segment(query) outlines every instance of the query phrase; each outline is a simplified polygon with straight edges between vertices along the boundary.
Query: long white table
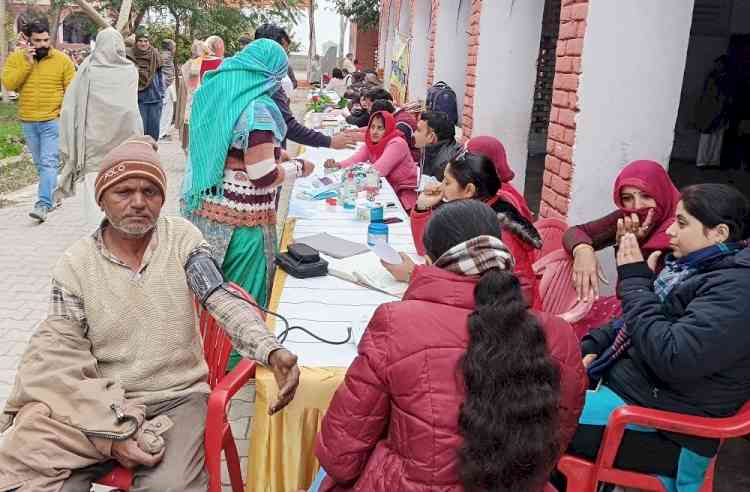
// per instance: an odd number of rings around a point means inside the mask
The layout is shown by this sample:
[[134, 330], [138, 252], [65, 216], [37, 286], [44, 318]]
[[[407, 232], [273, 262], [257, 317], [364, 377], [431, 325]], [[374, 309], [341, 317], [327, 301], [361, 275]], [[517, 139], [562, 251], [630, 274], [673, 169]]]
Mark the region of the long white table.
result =
[[[332, 276], [298, 279], [287, 276], [277, 310], [288, 319], [291, 325], [300, 325], [329, 340], [341, 340], [346, 338], [347, 327], [367, 322], [380, 304], [399, 300], [394, 297]], [[347, 210], [340, 206], [332, 210], [324, 201], [311, 201], [297, 198], [300, 182], [293, 193], [290, 208], [291, 218], [297, 212], [302, 212], [296, 219], [293, 235], [294, 240], [325, 232], [348, 240], [366, 244], [368, 222], [355, 219], [353, 210]], [[290, 333], [285, 345], [297, 354], [301, 365], [316, 367], [348, 367], [357, 352], [354, 343], [339, 346], [335, 346], [316, 341], [303, 332], [296, 330]], [[377, 200], [384, 204], [394, 204], [385, 209], [385, 217], [399, 217], [403, 222], [389, 225], [389, 243], [397, 250], [416, 256], [408, 218], [387, 180], [382, 179], [383, 186]], [[302, 157], [316, 163], [315, 176], [323, 176], [323, 162], [328, 158], [342, 159], [352, 151], [338, 151], [327, 149], [310, 149]], [[284, 327], [277, 321], [275, 327], [278, 333]]]
[[[323, 416], [336, 389], [343, 380], [346, 370], [356, 355], [356, 346], [351, 342], [344, 345], [330, 345], [315, 340], [303, 332], [294, 330], [289, 335], [284, 345], [298, 355], [301, 368], [300, 385], [293, 402], [281, 413], [269, 418], [265, 413], [268, 402], [275, 398], [276, 384], [270, 371], [259, 369], [256, 376], [255, 414], [250, 435], [246, 491], [251, 492], [261, 491], [282, 492], [308, 488], [317, 472], [318, 464], [314, 454], [315, 437]], [[326, 339], [341, 340], [346, 339], [348, 327], [360, 326], [364, 328], [377, 307], [383, 303], [397, 301], [396, 297], [330, 276], [299, 280], [282, 273], [275, 283], [270, 307], [286, 317], [291, 325], [299, 325]], [[289, 207], [289, 218], [296, 218], [292, 238], [297, 239], [324, 232], [349, 240], [366, 244], [368, 222], [355, 220], [354, 211], [339, 206], [332, 210], [322, 201], [309, 201], [298, 198], [299, 189], [304, 187], [304, 179], [296, 183]], [[384, 178], [377, 201], [396, 205], [385, 209], [385, 217], [400, 217], [402, 222], [389, 225], [389, 242], [398, 251], [403, 251], [418, 259], [413, 242], [408, 218], [389, 184]], [[301, 156], [316, 164], [315, 176], [324, 176], [324, 160], [331, 158], [341, 161], [353, 153], [328, 149], [309, 149]], [[277, 334], [285, 327], [276, 320], [272, 325]]]

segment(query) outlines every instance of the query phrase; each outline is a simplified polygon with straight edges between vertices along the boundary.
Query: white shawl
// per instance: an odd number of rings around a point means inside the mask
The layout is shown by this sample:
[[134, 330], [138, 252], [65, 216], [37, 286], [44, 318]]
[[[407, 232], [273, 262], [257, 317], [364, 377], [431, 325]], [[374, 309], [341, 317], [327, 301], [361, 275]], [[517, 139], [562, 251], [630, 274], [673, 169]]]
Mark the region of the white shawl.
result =
[[134, 64], [126, 58], [123, 38], [118, 31], [110, 27], [99, 32], [93, 52], [80, 66], [76, 76], [65, 93], [60, 119], [60, 157], [62, 165], [56, 198], [74, 196], [76, 183], [83, 181], [85, 174], [98, 172], [101, 161], [109, 151], [133, 135], [143, 135], [143, 126], [138, 105], [138, 71]]

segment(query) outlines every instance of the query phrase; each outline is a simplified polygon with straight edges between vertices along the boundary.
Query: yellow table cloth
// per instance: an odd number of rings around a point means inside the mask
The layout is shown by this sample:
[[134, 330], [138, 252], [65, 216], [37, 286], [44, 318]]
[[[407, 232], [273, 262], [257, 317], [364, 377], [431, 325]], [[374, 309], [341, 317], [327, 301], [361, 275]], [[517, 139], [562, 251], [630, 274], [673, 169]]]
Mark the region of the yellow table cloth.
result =
[[[301, 368], [300, 383], [294, 399], [282, 412], [273, 416], [268, 415], [267, 410], [270, 402], [276, 398], [278, 388], [272, 372], [266, 368], [258, 367], [256, 374], [255, 410], [249, 437], [248, 464], [246, 486], [246, 492], [290, 492], [309, 488], [317, 473], [319, 465], [314, 453], [315, 438], [320, 428], [322, 418], [337, 388], [346, 375], [346, 368]], [[269, 307], [271, 311], [276, 312], [287, 275], [283, 270], [277, 268]], [[295, 223], [294, 218], [286, 221], [279, 249], [284, 251], [292, 240]], [[267, 320], [268, 329], [274, 330], [276, 319], [270, 315]]]
[[346, 375], [346, 368], [312, 368], [302, 367], [301, 371], [300, 384], [293, 401], [281, 412], [273, 416], [267, 414], [269, 402], [275, 399], [278, 389], [271, 370], [259, 368], [256, 374], [256, 389], [255, 412], [250, 433], [250, 439], [246, 488], [246, 492], [290, 492], [308, 488], [316, 476], [319, 465], [314, 453], [315, 440], [325, 412], [337, 388]]

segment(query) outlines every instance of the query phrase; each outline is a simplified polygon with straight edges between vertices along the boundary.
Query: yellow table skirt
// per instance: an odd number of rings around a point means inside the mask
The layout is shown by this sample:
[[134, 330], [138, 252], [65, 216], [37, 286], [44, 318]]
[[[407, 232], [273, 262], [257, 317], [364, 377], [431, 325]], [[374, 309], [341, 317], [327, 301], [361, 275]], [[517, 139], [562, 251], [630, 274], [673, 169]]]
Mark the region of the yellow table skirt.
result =
[[[271, 417], [267, 413], [269, 402], [275, 398], [279, 391], [271, 370], [259, 367], [256, 373], [256, 387], [255, 410], [249, 437], [248, 462], [246, 492], [295, 492], [300, 489], [307, 489], [311, 484], [318, 470], [318, 462], [314, 454], [315, 439], [325, 412], [337, 388], [343, 381], [347, 368], [301, 368], [300, 384], [293, 400], [282, 412]], [[276, 312], [287, 275], [282, 269], [277, 269], [269, 305], [270, 310]], [[295, 221], [291, 218], [286, 222], [279, 250], [284, 251], [292, 240]], [[269, 328], [273, 331], [276, 319], [270, 315], [266, 321]]]
[[302, 367], [301, 371], [300, 384], [294, 399], [289, 406], [277, 415], [267, 416], [268, 403], [275, 398], [278, 388], [271, 371], [259, 368], [256, 375], [255, 413], [250, 434], [246, 492], [295, 492], [300, 489], [307, 490], [316, 476], [319, 464], [314, 454], [315, 440], [325, 412], [337, 388], [343, 381], [347, 368], [312, 368]]

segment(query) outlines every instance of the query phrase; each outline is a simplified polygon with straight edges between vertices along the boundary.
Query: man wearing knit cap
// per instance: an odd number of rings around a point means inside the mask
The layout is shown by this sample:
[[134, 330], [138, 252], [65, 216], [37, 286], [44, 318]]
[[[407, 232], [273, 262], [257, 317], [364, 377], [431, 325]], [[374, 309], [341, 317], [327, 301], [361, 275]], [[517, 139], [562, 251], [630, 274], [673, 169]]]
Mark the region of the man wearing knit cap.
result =
[[[271, 368], [279, 385], [279, 398], [269, 408], [270, 414], [279, 411], [292, 400], [300, 378], [295, 356], [279, 344], [256, 311], [225, 282], [200, 232], [189, 222], [179, 217], [160, 217], [168, 182], [152, 138], [135, 136], [109, 152], [96, 179], [96, 199], [107, 217], [93, 236], [83, 238], [70, 247], [54, 267], [49, 314], [32, 337], [18, 370], [15, 385], [0, 419], [0, 432], [5, 432], [0, 447], [0, 490], [11, 490], [23, 483], [22, 489], [48, 492], [89, 490], [91, 483], [119, 464], [133, 469], [138, 491], [206, 491], [208, 482], [204, 467], [203, 437], [209, 387], [194, 305], [196, 299], [221, 323], [239, 353]], [[137, 439], [140, 423], [164, 416], [172, 423], [162, 435], [166, 447], [153, 455], [144, 449]]]

